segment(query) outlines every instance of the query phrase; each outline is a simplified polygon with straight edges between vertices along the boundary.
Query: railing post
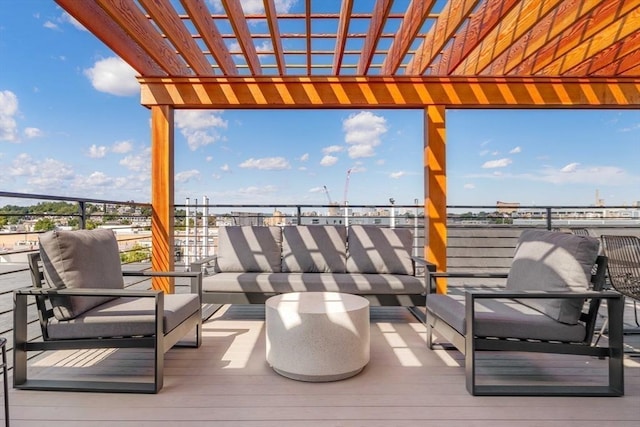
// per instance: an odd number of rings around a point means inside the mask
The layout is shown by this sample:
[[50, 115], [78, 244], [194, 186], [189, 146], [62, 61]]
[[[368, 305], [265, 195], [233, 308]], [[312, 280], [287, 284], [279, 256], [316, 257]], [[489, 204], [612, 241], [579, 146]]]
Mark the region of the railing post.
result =
[[79, 201], [78, 204], [80, 218], [79, 219], [80, 225], [79, 223], [79, 228], [81, 229], [85, 229], [86, 227], [86, 206], [84, 201]]
[[547, 230], [551, 230], [552, 228], [552, 217], [551, 219], [552, 212], [552, 208], [550, 207], [546, 207], [547, 216], [547, 220], [546, 222], [547, 226]]
[[301, 225], [301, 206], [299, 205], [297, 205], [297, 225]]

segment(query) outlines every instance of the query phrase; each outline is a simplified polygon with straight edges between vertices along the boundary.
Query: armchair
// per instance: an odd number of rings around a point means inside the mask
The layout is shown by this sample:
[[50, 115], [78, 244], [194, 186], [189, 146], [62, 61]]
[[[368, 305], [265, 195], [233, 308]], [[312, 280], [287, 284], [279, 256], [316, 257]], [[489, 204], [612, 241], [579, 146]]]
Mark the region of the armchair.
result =
[[[112, 231], [108, 230], [53, 231], [40, 235], [40, 252], [28, 255], [33, 287], [14, 291], [14, 387], [19, 389], [118, 392], [157, 393], [163, 386], [164, 353], [191, 331], [195, 331], [195, 348], [201, 345], [201, 305], [200, 301], [201, 273], [149, 272], [122, 272], [117, 242]], [[153, 348], [153, 381], [76, 381], [69, 379], [28, 379], [28, 353], [72, 349], [96, 349], [101, 348]], [[124, 290], [124, 275], [187, 277], [191, 280], [191, 294], [168, 294], [155, 290]], [[42, 337], [39, 341], [28, 338], [28, 319], [29, 301], [33, 296], [35, 299]]]

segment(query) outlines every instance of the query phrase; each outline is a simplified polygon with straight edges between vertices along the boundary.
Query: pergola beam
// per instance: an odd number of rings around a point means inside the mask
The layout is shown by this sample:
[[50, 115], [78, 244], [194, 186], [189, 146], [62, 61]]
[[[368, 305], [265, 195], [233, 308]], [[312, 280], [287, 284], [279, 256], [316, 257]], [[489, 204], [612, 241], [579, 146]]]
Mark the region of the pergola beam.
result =
[[640, 78], [556, 78], [440, 77], [288, 77], [218, 77], [206, 78], [186, 77], [182, 78], [140, 77], [142, 104], [149, 107], [156, 105], [169, 105], [181, 109], [222, 108], [229, 109], [344, 108], [424, 108], [430, 104], [458, 108], [638, 108], [640, 104]]

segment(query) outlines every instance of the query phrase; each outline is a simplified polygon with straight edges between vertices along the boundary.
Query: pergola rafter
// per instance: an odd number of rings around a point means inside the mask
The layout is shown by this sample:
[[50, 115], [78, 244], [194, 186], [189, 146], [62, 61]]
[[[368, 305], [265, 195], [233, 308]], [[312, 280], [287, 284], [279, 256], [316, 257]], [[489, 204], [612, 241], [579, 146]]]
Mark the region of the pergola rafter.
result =
[[[153, 237], [153, 268], [161, 271], [173, 268], [173, 113], [174, 109], [413, 108], [424, 110], [425, 208], [428, 218], [425, 254], [441, 270], [446, 270], [446, 155], [445, 118], [446, 108], [639, 108], [640, 96], [640, 0], [375, 0], [299, 0], [288, 4], [292, 10], [279, 9], [283, 4], [270, 0], [260, 2], [189, 0], [54, 0], [139, 73], [142, 104], [151, 109]], [[156, 287], [171, 291], [171, 283], [153, 283]], [[244, 10], [257, 4], [263, 9]]]

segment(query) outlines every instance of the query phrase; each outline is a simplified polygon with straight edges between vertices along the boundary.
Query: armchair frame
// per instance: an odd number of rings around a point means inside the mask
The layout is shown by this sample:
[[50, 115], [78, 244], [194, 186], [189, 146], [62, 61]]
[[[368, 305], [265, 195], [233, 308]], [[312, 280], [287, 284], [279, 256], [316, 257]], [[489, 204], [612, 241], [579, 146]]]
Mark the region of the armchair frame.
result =
[[[45, 289], [40, 253], [33, 253], [28, 255], [33, 287], [14, 291], [14, 371], [13, 380], [14, 388], [36, 390], [156, 393], [163, 387], [164, 354], [188, 333], [195, 328], [195, 342], [189, 346], [200, 347], [202, 339], [202, 319], [201, 308], [165, 335], [163, 328], [164, 306], [164, 293], [158, 290], [96, 289]], [[74, 339], [51, 339], [47, 332], [48, 321], [53, 315], [53, 311], [48, 302], [50, 296], [63, 296], [126, 297], [153, 298], [155, 303], [155, 331], [154, 335], [111, 338]], [[40, 379], [28, 379], [28, 352], [73, 349], [97, 349], [99, 348], [150, 348], [154, 350], [154, 368], [153, 381], [147, 382], [83, 381]], [[192, 293], [201, 294], [201, 272], [145, 272], [122, 272], [126, 276], [163, 277], [190, 277]], [[28, 309], [30, 297], [35, 297], [39, 320], [42, 331], [42, 341], [32, 341], [28, 339]]]

